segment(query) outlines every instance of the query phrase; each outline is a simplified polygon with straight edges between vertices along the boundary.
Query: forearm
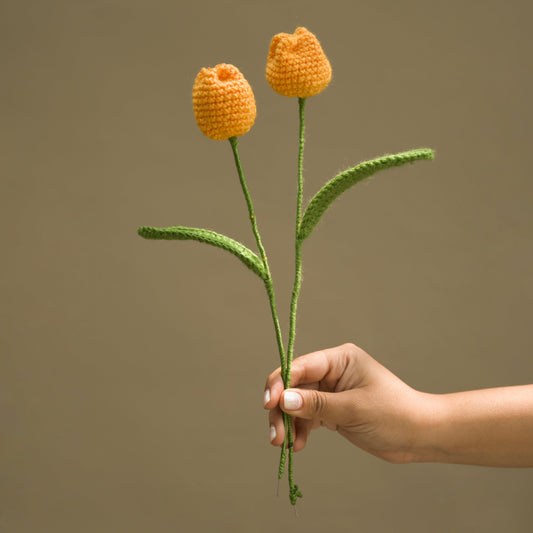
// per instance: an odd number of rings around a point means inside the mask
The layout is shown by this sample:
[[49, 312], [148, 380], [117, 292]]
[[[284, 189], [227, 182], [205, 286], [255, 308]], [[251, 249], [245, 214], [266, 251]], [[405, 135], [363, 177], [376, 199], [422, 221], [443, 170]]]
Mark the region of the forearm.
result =
[[413, 456], [413, 462], [436, 462], [506, 467], [533, 467], [533, 385], [488, 389], [440, 395], [424, 394], [424, 418], [420, 425], [419, 438]]

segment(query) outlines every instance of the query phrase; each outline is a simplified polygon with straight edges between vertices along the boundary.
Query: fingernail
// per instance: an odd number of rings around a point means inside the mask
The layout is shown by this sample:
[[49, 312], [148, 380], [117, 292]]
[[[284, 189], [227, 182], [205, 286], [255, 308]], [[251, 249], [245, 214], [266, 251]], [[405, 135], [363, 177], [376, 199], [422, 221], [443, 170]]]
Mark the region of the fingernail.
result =
[[271, 398], [270, 394], [270, 390], [268, 389], [266, 389], [264, 393], [263, 404], [264, 406], [269, 402]]
[[277, 435], [277, 433], [276, 429], [274, 425], [271, 425], [269, 429], [269, 438], [271, 443], [276, 437]]
[[295, 392], [288, 391], [284, 393], [284, 405], [285, 409], [290, 410], [295, 410], [299, 409], [302, 405], [302, 398], [299, 394]]

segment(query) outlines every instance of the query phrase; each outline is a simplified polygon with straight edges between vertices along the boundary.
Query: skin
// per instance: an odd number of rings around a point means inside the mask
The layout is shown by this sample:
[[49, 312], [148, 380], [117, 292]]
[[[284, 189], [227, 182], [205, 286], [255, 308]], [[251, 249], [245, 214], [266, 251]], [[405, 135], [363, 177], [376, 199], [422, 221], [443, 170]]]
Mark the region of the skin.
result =
[[[447, 394], [430, 394], [414, 390], [360, 348], [351, 343], [305, 355], [292, 361], [291, 389], [284, 390], [279, 368], [268, 377], [265, 389], [264, 406], [269, 412], [271, 443], [275, 446], [282, 446], [284, 438], [282, 410], [292, 415], [295, 431], [294, 450], [299, 451], [305, 448], [311, 430], [323, 426], [335, 431], [363, 450], [392, 463], [434, 462], [509, 467], [533, 467], [533, 385], [496, 388]], [[288, 393], [295, 393], [301, 400], [301, 407], [289, 409], [286, 403]]]

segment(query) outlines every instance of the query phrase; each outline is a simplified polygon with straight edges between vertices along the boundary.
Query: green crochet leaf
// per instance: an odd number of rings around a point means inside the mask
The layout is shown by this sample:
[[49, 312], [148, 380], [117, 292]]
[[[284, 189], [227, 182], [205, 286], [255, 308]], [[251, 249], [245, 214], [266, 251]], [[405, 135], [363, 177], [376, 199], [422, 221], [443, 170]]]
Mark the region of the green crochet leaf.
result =
[[388, 155], [368, 161], [363, 162], [352, 168], [341, 173], [327, 183], [312, 199], [308, 205], [302, 219], [298, 233], [298, 238], [303, 241], [310, 235], [324, 213], [336, 198], [351, 187], [357, 183], [381, 170], [402, 165], [408, 163], [423, 159], [431, 160], [435, 157], [433, 150], [426, 148], [421, 148], [403, 152], [393, 155]]
[[193, 228], [182, 226], [163, 228], [145, 227], [139, 227], [137, 231], [140, 236], [149, 239], [184, 240], [194, 240], [212, 245], [228, 251], [237, 257], [251, 270], [264, 280], [268, 277], [262, 261], [258, 256], [242, 244], [228, 237], [209, 230], [198, 228]]

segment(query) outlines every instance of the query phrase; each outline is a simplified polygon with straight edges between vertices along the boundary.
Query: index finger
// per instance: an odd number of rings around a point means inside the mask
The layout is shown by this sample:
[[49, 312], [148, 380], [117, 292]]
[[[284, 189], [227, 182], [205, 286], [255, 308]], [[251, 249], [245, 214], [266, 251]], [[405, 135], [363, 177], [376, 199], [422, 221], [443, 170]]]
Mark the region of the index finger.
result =
[[[352, 344], [347, 344], [315, 352], [296, 358], [291, 365], [291, 381], [290, 386], [295, 387], [319, 382], [323, 382], [329, 389], [334, 390], [337, 383], [340, 378], [344, 373], [349, 363], [354, 358], [356, 347]], [[270, 391], [270, 402], [265, 402], [265, 407], [271, 408], [279, 403], [279, 398], [284, 388], [283, 382], [281, 376], [281, 369], [279, 368], [271, 374], [267, 380], [266, 389]]]
[[272, 409], [278, 405], [279, 403], [280, 396], [284, 389], [284, 384], [281, 375], [281, 367], [278, 367], [275, 371], [271, 373], [267, 379], [265, 387], [265, 392], [263, 400], [263, 404], [265, 409]]

